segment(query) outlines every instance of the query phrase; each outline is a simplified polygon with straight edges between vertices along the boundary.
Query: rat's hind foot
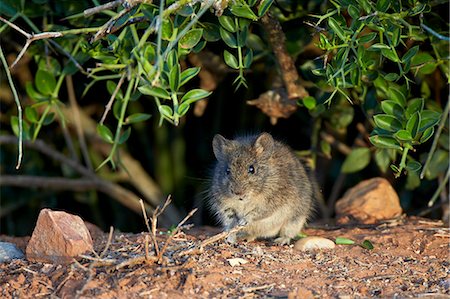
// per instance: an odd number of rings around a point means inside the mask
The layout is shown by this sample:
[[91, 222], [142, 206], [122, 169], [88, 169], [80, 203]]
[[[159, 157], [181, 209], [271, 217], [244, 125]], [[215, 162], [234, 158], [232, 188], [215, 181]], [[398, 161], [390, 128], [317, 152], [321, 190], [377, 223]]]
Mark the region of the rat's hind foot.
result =
[[278, 245], [289, 245], [291, 240], [291, 238], [287, 237], [279, 237], [275, 239], [274, 242], [275, 243]]

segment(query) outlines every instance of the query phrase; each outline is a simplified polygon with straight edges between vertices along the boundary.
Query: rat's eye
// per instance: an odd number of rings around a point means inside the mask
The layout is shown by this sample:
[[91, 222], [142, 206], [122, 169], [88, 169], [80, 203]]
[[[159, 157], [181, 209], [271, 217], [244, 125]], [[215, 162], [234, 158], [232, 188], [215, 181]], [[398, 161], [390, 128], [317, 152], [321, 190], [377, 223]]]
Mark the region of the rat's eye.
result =
[[248, 168], [248, 173], [253, 174], [255, 173], [255, 169], [253, 165], [250, 165]]
[[225, 171], [228, 176], [231, 172], [231, 170], [228, 166]]

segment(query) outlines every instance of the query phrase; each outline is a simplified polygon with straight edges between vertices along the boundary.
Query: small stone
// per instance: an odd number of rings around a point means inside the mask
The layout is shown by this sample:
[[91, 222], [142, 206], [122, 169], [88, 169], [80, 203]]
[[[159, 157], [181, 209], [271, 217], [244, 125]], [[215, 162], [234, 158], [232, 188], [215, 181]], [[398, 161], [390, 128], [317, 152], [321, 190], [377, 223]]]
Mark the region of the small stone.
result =
[[390, 219], [400, 216], [402, 212], [398, 195], [389, 182], [383, 178], [375, 178], [363, 181], [347, 191], [342, 198], [336, 202], [336, 216], [339, 223], [345, 223], [354, 220], [361, 223], [372, 224], [381, 220]]
[[28, 260], [37, 262], [54, 263], [70, 263], [73, 259], [79, 255], [93, 250], [93, 244], [91, 236], [86, 226], [80, 217], [60, 211], [53, 211], [49, 209], [42, 209], [38, 218], [37, 223], [26, 249], [26, 255]]
[[23, 252], [16, 247], [15, 244], [7, 242], [0, 242], [0, 263], [7, 262], [13, 259], [20, 259], [24, 258], [24, 256]]
[[305, 237], [297, 241], [294, 245], [294, 249], [302, 251], [306, 251], [320, 249], [331, 249], [335, 248], [335, 243], [332, 241], [326, 238], [314, 236], [308, 236], [310, 237]]

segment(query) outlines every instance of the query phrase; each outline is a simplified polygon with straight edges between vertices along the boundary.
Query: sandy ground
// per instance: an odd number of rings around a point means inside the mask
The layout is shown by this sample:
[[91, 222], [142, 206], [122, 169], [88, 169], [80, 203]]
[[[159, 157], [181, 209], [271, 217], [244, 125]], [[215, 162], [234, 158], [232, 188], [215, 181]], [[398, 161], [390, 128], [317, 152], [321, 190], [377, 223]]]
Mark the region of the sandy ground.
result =
[[[95, 252], [78, 261], [67, 265], [35, 263], [24, 260], [15, 260], [6, 264], [0, 264], [0, 297], [5, 298], [229, 298], [367, 298], [403, 298], [407, 297], [450, 298], [449, 229], [440, 222], [417, 218], [405, 218], [378, 225], [337, 227], [313, 226], [304, 231], [309, 236], [322, 236], [333, 240], [337, 237], [345, 237], [359, 242], [370, 240], [375, 247], [372, 251], [359, 246], [339, 245], [334, 249], [305, 252], [295, 251], [292, 246], [276, 246], [269, 241], [242, 242], [232, 245], [220, 240], [211, 243], [211, 237], [221, 232], [217, 228], [205, 227], [187, 229], [171, 237], [166, 233], [158, 234], [156, 242], [163, 253], [158, 262], [149, 233], [133, 234], [112, 234], [108, 243], [108, 234], [94, 234]], [[16, 243], [23, 250], [28, 239], [0, 236], [0, 240]]]

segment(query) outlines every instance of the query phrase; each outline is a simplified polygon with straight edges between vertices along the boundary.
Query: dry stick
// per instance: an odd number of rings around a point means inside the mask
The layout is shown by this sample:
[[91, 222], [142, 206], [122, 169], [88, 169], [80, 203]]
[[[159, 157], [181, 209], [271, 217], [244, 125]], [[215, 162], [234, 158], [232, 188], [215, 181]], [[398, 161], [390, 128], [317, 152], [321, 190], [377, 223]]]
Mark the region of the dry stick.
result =
[[158, 262], [160, 263], [163, 255], [173, 238], [180, 229], [185, 222], [190, 218], [191, 218], [194, 213], [199, 209], [195, 208], [182, 220], [172, 232], [169, 236], [160, 252], [158, 256]]
[[268, 11], [260, 20], [267, 33], [269, 42], [272, 48], [280, 67], [281, 73], [288, 95], [288, 99], [296, 99], [300, 98], [302, 99], [309, 95], [305, 88], [299, 84], [299, 76], [295, 66], [294, 60], [292, 58], [288, 53], [285, 46], [286, 39], [279, 21], [273, 18]]
[[84, 13], [84, 17], [88, 17], [98, 13], [104, 10], [112, 9], [117, 7], [123, 3], [125, 1], [123, 0], [116, 0], [92, 8], [84, 10], [83, 15]]
[[226, 238], [232, 234], [236, 233], [244, 228], [244, 226], [237, 226], [235, 227], [229, 231], [225, 231], [221, 233], [215, 235], [203, 241], [198, 245], [183, 251], [178, 254], [179, 258], [185, 255], [198, 254], [199, 254], [203, 253], [204, 247], [217, 241]]
[[2, 21], [26, 37], [26, 41], [25, 45], [15, 60], [10, 67], [10, 69], [12, 69], [22, 57], [25, 53], [27, 49], [33, 41], [44, 39], [60, 37], [64, 36], [61, 32], [46, 32], [35, 34], [31, 34], [26, 32], [16, 25], [12, 23], [0, 16], [0, 20]]
[[124, 72], [121, 77], [110, 99], [105, 107], [105, 110], [100, 121], [101, 126], [104, 122], [108, 113], [111, 109], [114, 101], [118, 92], [124, 81], [126, 74], [125, 72]]
[[57, 177], [27, 176], [29, 175], [1, 175], [0, 186], [9, 186], [20, 187], [35, 188], [37, 187], [42, 188], [46, 188], [54, 190], [68, 190], [81, 192], [91, 190], [96, 188], [99, 186], [98, 183], [90, 178], [72, 179]]
[[[140, 199], [140, 202], [145, 223], [146, 226], [150, 236], [151, 237], [155, 252], [155, 256], [157, 256], [159, 253], [159, 249], [156, 238], [156, 233], [153, 233], [153, 231], [150, 227], [149, 224], [149, 220], [145, 209], [144, 204], [142, 199]], [[160, 206], [158, 206], [153, 213], [154, 214], [159, 207]], [[148, 253], [146, 252], [146, 256], [148, 256]], [[147, 252], [148, 248], [146, 248], [146, 250]]]
[[[67, 165], [79, 173], [95, 182], [94, 188], [110, 196], [131, 210], [137, 213], [141, 210], [138, 197], [132, 192], [117, 184], [103, 180], [97, 176], [97, 175], [75, 161], [68, 158], [55, 150], [39, 139], [38, 139], [33, 142], [25, 141], [23, 145], [36, 150], [52, 158], [57, 161]], [[8, 136], [0, 136], [0, 144], [15, 144], [17, 139], [15, 136], [6, 135]], [[147, 204], [146, 207], [147, 210], [152, 210], [153, 208]], [[2, 174], [2, 179], [0, 182], [2, 185], [4, 176]]]
[[70, 104], [74, 114], [75, 126], [82, 154], [87, 167], [89, 170], [93, 171], [93, 167], [90, 159], [82, 124], [81, 125], [80, 110], [76, 98], [74, 90], [73, 80], [71, 75], [67, 75], [65, 79], [66, 79], [66, 83], [68, 91], [67, 91]]

